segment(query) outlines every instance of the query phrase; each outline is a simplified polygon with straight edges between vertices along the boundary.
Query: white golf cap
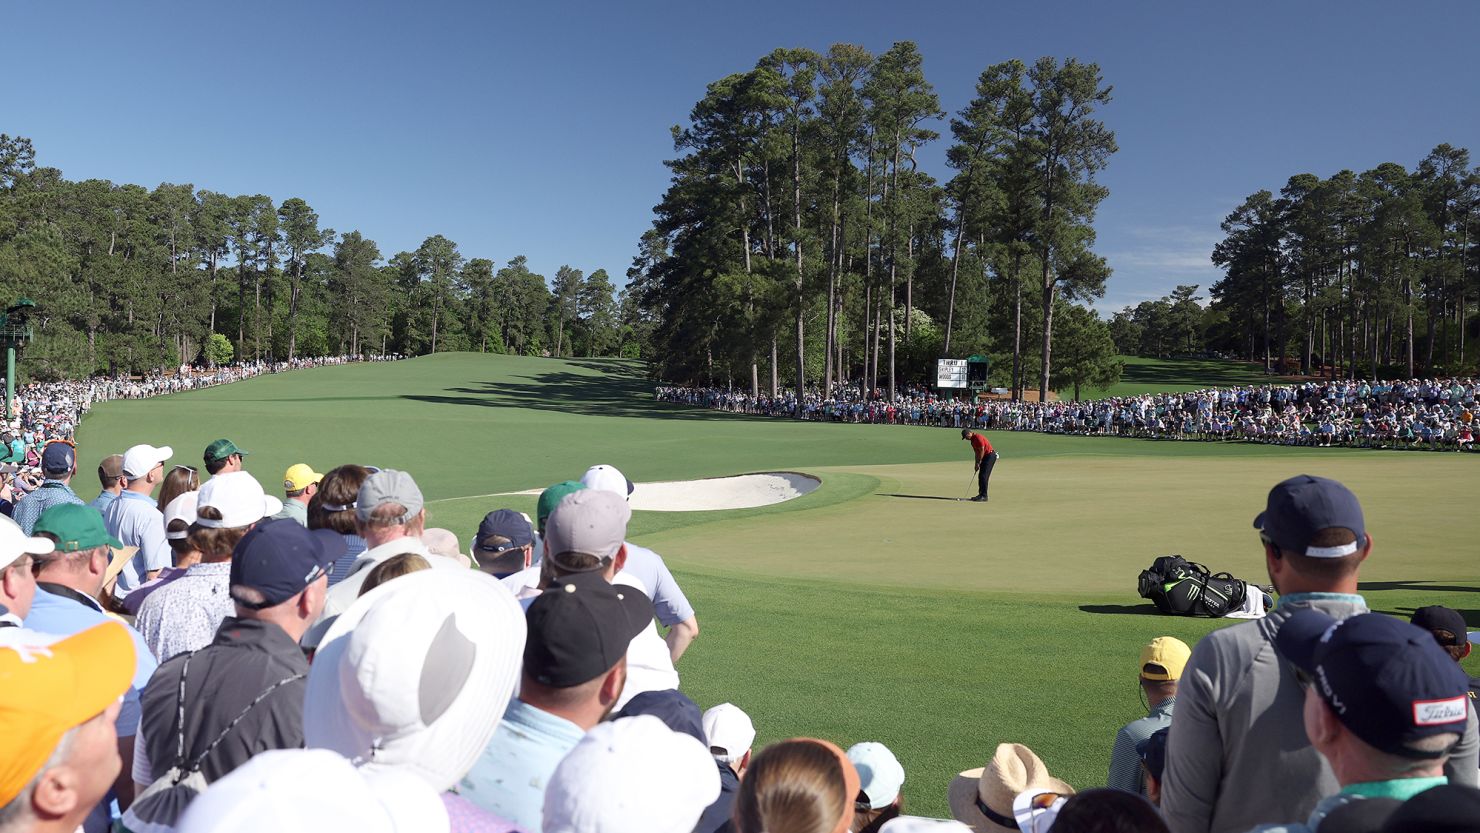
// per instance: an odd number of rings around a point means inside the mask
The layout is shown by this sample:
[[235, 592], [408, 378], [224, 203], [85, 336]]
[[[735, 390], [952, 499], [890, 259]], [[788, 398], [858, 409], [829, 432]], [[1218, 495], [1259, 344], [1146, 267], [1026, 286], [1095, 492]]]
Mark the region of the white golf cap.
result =
[[129, 448], [124, 454], [121, 468], [124, 474], [130, 479], [137, 479], [145, 476], [156, 466], [170, 459], [174, 453], [170, 446], [156, 447], [145, 444], [139, 444]]
[[[278, 498], [267, 495], [261, 485], [248, 473], [242, 470], [214, 476], [200, 488], [197, 500], [195, 523], [205, 528], [236, 528], [248, 526], [280, 511], [284, 507]], [[223, 516], [218, 520], [200, 517], [200, 510], [207, 507], [214, 508]]]
[[689, 735], [672, 731], [658, 718], [647, 714], [599, 724], [585, 735], [557, 766], [546, 787], [543, 814], [543, 833], [691, 833], [704, 810], [720, 796], [720, 778], [710, 755], [700, 742]]
[[751, 720], [744, 711], [729, 703], [722, 703], [704, 711], [702, 725], [711, 753], [715, 759], [727, 764], [736, 763], [751, 749], [756, 733]]
[[849, 748], [846, 753], [860, 776], [860, 787], [868, 799], [870, 809], [881, 809], [893, 803], [899, 796], [905, 777], [904, 769], [890, 749], [879, 742], [861, 742]]
[[612, 465], [601, 464], [590, 467], [580, 478], [580, 482], [589, 489], [595, 489], [611, 492], [625, 499], [629, 497], [635, 489], [634, 484], [617, 469]]
[[262, 752], [221, 779], [191, 802], [177, 828], [180, 833], [321, 833], [350, 829], [359, 833], [450, 833], [448, 813], [437, 791], [408, 771], [356, 769], [347, 759], [325, 749], [293, 749]]
[[197, 516], [196, 512], [200, 495], [199, 491], [187, 491], [174, 498], [165, 507], [163, 511], [163, 521], [166, 531], [166, 538], [172, 540], [182, 540], [188, 537], [188, 530], [173, 532], [168, 529], [172, 521], [183, 520], [188, 525], [196, 522]]
[[391, 580], [360, 597], [334, 620], [317, 652], [308, 679], [303, 720], [307, 747], [331, 749], [369, 769], [392, 769], [413, 772], [440, 792], [450, 788], [469, 771], [489, 742], [519, 681], [526, 630], [523, 609], [497, 580], [486, 574], [464, 568], [423, 570]]
[[54, 551], [56, 545], [49, 538], [27, 536], [11, 518], [0, 515], [0, 569], [5, 569], [25, 555], [46, 555]]
[[954, 820], [935, 819], [915, 816], [899, 816], [885, 823], [880, 829], [880, 833], [971, 833], [971, 828], [961, 822]]

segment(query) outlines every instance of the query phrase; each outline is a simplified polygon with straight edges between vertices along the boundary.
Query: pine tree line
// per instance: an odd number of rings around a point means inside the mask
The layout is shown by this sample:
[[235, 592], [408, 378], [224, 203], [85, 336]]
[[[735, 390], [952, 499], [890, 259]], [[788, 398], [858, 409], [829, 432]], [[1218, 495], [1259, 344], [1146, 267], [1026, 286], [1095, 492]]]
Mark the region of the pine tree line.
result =
[[552, 284], [530, 270], [522, 255], [499, 268], [488, 258], [465, 258], [453, 241], [433, 234], [415, 250], [384, 258], [377, 244], [356, 231], [340, 234], [324, 227], [307, 201], [294, 197], [277, 205], [266, 195], [231, 196], [182, 184], [162, 184], [153, 189], [101, 180], [68, 181], [57, 168], [38, 167], [30, 140], [0, 134], [0, 302], [28, 296], [39, 303], [24, 367], [30, 378], [79, 378], [98, 373], [135, 373], [204, 360], [212, 333], [227, 337], [237, 360], [275, 360], [306, 356], [378, 353], [414, 354], [458, 350], [575, 356], [638, 355], [642, 326], [630, 300], [618, 296], [607, 272], [561, 267]]
[[917, 164], [918, 151], [941, 137], [928, 126], [944, 116], [915, 44], [903, 41], [877, 57], [856, 45], [836, 44], [825, 55], [802, 49], [779, 49], [761, 58], [753, 69], [715, 80], [674, 135], [673, 177], [629, 274], [629, 292], [653, 326], [651, 353], [660, 376], [682, 384], [746, 384], [758, 395], [766, 369], [769, 387], [857, 381], [887, 394], [930, 377], [938, 357], [988, 354], [994, 358], [993, 379], [1019, 392], [1102, 384], [1119, 376], [1106, 323], [1069, 301], [1102, 296], [1110, 268], [1093, 250], [1095, 209], [1109, 192], [1094, 179], [1116, 148], [1113, 133], [1096, 117], [1112, 93], [1094, 64], [1045, 57], [1030, 65], [1015, 60], [993, 65], [980, 74], [974, 99], [950, 120], [949, 180], [942, 186]]

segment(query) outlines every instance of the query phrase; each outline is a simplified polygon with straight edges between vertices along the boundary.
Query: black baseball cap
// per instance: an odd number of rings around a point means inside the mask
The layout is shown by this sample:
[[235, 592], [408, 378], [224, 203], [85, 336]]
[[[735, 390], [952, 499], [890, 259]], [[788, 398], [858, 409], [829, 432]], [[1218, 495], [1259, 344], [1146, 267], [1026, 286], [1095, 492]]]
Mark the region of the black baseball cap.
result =
[[480, 550], [492, 553], [500, 553], [532, 544], [532, 528], [530, 522], [519, 513], [509, 509], [499, 509], [486, 515], [480, 525], [475, 540], [475, 547]]
[[326, 572], [335, 561], [348, 550], [344, 537], [328, 529], [308, 530], [292, 518], [262, 521], [247, 533], [234, 547], [230, 572], [230, 586], [255, 589], [265, 597], [262, 603], [245, 603], [233, 593], [233, 597], [237, 603], [250, 609], [261, 609], [281, 604], [301, 592]]
[[1135, 750], [1152, 777], [1158, 780], [1162, 778], [1165, 764], [1167, 743], [1169, 738], [1169, 727], [1160, 729], [1144, 740], [1138, 742], [1135, 746]]
[[624, 585], [611, 585], [598, 573], [568, 575], [552, 584], [532, 602], [526, 613], [528, 631], [523, 657], [525, 673], [540, 684], [560, 688], [572, 687], [595, 679], [616, 665], [626, 654], [630, 641], [652, 622], [654, 615], [652, 603], [640, 590]]
[[[1276, 484], [1268, 495], [1266, 509], [1254, 519], [1253, 526], [1259, 529], [1283, 551], [1319, 558], [1339, 558], [1357, 553], [1367, 545], [1363, 513], [1356, 496], [1338, 481], [1307, 475], [1299, 475]], [[1355, 535], [1354, 543], [1333, 547], [1314, 547], [1310, 543], [1318, 533], [1330, 528], [1346, 528]]]
[[1424, 752], [1411, 749], [1411, 743], [1442, 733], [1464, 733], [1468, 717], [1468, 678], [1427, 631], [1383, 614], [1368, 613], [1341, 620], [1309, 609], [1296, 612], [1281, 624], [1274, 643], [1280, 654], [1312, 679], [1312, 685], [1343, 725], [1367, 744], [1383, 752], [1407, 758], [1428, 759], [1440, 758], [1448, 752]]
[[55, 441], [46, 445], [41, 456], [41, 467], [44, 472], [51, 474], [63, 474], [73, 471], [75, 467], [75, 453], [72, 446], [67, 442]]
[[613, 716], [614, 720], [642, 715], [650, 715], [658, 718], [674, 732], [689, 735], [707, 746], [709, 745], [703, 726], [703, 713], [691, 699], [676, 689], [642, 692], [632, 697], [620, 712]]
[[1382, 829], [1383, 833], [1475, 833], [1480, 830], [1480, 789], [1454, 784], [1447, 784], [1430, 788], [1407, 800], [1389, 817]]
[[1411, 617], [1411, 624], [1428, 631], [1446, 631], [1452, 635], [1453, 640], [1441, 642], [1442, 645], [1463, 646], [1468, 640], [1468, 626], [1462, 615], [1458, 611], [1442, 606], [1434, 605], [1418, 608]]

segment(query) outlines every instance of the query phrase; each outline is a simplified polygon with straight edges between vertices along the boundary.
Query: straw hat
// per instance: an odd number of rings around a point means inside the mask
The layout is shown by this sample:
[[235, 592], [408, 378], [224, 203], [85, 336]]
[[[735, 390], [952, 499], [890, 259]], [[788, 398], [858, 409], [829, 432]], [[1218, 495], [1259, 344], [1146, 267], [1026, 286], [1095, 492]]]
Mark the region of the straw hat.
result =
[[985, 767], [968, 770], [957, 775], [949, 787], [948, 798], [952, 816], [970, 827], [977, 833], [992, 833], [1016, 830], [991, 820], [978, 806], [978, 801], [1000, 818], [1013, 819], [1014, 799], [1021, 792], [1033, 790], [1071, 795], [1075, 792], [1070, 785], [1050, 775], [1045, 764], [1032, 750], [1022, 744], [1002, 743], [997, 746], [994, 756]]

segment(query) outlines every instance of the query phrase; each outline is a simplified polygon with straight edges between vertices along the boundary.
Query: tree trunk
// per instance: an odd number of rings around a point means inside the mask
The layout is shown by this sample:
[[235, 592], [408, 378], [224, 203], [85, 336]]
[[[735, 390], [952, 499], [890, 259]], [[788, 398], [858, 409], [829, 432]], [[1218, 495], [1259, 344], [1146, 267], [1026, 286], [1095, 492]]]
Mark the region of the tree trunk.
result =
[[1022, 354], [1022, 298], [1021, 273], [1021, 255], [1015, 253], [1013, 259], [1014, 324], [1013, 339], [1012, 400], [1017, 401], [1021, 399], [1024, 387], [1023, 371], [1021, 358]]
[[1042, 269], [1042, 312], [1043, 316], [1040, 377], [1039, 382], [1039, 403], [1048, 402], [1047, 396], [1049, 385], [1051, 354], [1051, 344], [1053, 305], [1056, 289], [1057, 280], [1052, 274], [1046, 257]]
[[795, 112], [792, 125], [792, 183], [793, 187], [795, 275], [796, 305], [795, 333], [796, 337], [796, 365], [795, 388], [797, 393], [794, 417], [800, 419], [803, 413], [805, 345], [804, 336], [805, 305], [804, 300], [804, 266], [802, 240], [800, 136], [801, 112]]
[[770, 395], [773, 400], [778, 396], [780, 391], [778, 365], [778, 343], [777, 338], [773, 335], [771, 339], [770, 348]]
[[948, 312], [942, 352], [942, 357], [949, 357], [950, 353], [953, 322], [960, 259], [965, 220], [964, 204], [958, 218], [955, 245], [952, 258], [948, 300]]

